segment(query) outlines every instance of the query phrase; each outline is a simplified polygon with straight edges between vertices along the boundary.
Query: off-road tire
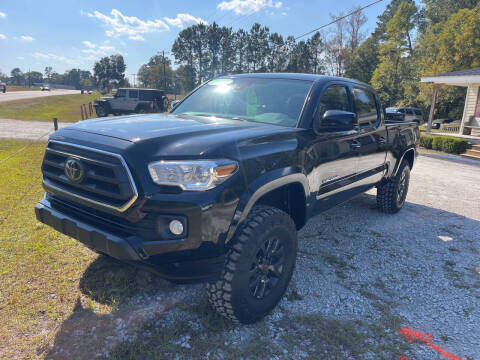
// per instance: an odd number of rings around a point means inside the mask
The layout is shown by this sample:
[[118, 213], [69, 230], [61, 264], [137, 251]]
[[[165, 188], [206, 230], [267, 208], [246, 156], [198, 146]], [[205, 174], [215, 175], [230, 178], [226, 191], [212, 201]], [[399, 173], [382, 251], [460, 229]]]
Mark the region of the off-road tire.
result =
[[100, 105], [95, 107], [95, 111], [97, 115], [97, 117], [105, 117], [109, 115], [109, 112], [106, 106], [104, 105]]
[[[381, 184], [377, 186], [377, 206], [380, 211], [391, 214], [396, 213], [403, 207], [408, 191], [410, 175], [410, 164], [405, 160], [403, 160], [395, 176], [388, 180], [384, 180]], [[398, 193], [402, 191], [401, 195]]]
[[[206, 287], [209, 301], [218, 312], [235, 323], [253, 323], [261, 319], [273, 309], [283, 296], [291, 279], [295, 265], [297, 249], [297, 237], [295, 225], [289, 215], [279, 209], [268, 206], [255, 206], [237, 232], [234, 238], [233, 243], [226, 255], [224, 266], [219, 277], [215, 280], [208, 283]], [[269, 249], [264, 246], [280, 240], [281, 245], [274, 246], [282, 251], [282, 266], [271, 265], [272, 269], [266, 270], [259, 260], [259, 253], [267, 254]], [[264, 271], [271, 272], [276, 280], [267, 280], [262, 293], [266, 295], [261, 298], [255, 296], [258, 284], [265, 284], [263, 281], [257, 282], [253, 294], [251, 289], [252, 285], [252, 278], [258, 275], [252, 273], [262, 273], [262, 267]], [[264, 265], [266, 260], [268, 256], [265, 256], [261, 261]], [[281, 268], [281, 276], [275, 273]], [[270, 281], [273, 285], [269, 287]]]

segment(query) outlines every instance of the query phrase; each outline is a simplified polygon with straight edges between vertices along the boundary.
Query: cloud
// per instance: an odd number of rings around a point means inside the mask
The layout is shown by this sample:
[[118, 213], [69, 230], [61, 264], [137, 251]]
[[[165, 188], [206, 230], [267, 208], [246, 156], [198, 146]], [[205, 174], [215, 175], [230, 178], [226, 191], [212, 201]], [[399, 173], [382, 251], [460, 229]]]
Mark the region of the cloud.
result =
[[4, 34], [0, 34], [0, 39], [2, 40], [6, 39], [6, 36]]
[[113, 46], [107, 45], [97, 45], [89, 41], [83, 41], [82, 43], [87, 48], [81, 50], [82, 53], [99, 56], [114, 52], [116, 50]]
[[280, 1], [266, 0], [232, 0], [228, 1], [223, 1], [216, 7], [223, 11], [234, 11], [238, 15], [242, 15], [254, 13], [259, 11], [267, 7], [272, 8], [280, 9], [284, 4]]
[[19, 39], [23, 41], [30, 42], [35, 40], [32, 36], [26, 35], [21, 35]]
[[54, 54], [50, 53], [44, 53], [36, 52], [32, 54], [33, 57], [40, 60], [57, 62], [64, 63], [72, 65], [78, 65], [79, 63], [76, 59], [68, 58], [64, 56]]
[[0, 11], [0, 18], [5, 19], [7, 17], [6, 13]]
[[207, 22], [199, 17], [195, 17], [189, 14], [181, 13], [179, 13], [175, 18], [171, 18], [165, 17], [164, 18], [165, 21], [172, 26], [180, 28], [184, 28], [194, 24], [198, 24], [202, 23], [204, 24], [208, 24]]
[[19, 60], [23, 60], [26, 59], [22, 56], [15, 57]]
[[128, 37], [131, 40], [139, 41], [143, 41], [145, 40], [143, 36], [139, 34], [135, 34], [137, 35], [132, 35]]
[[160, 32], [171, 30], [165, 22], [160, 19], [152, 20], [142, 20], [134, 16], [129, 16], [123, 15], [118, 9], [113, 9], [110, 11], [111, 16], [106, 15], [98, 11], [94, 11], [93, 13], [88, 13], [88, 17], [98, 19], [107, 26], [106, 35], [109, 37], [114, 37], [127, 36], [132, 40], [142, 40], [143, 38], [141, 34]]

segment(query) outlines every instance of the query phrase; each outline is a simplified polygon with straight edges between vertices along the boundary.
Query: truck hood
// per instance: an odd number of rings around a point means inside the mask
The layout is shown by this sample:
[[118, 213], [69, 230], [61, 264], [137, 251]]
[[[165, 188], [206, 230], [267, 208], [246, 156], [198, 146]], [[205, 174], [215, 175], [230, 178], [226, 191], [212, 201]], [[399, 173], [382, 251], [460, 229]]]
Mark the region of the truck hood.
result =
[[193, 135], [227, 133], [240, 130], [267, 128], [285, 129], [285, 128], [272, 125], [250, 122], [226, 119], [179, 115], [171, 114], [157, 114], [145, 115], [138, 115], [108, 118], [104, 118], [82, 121], [62, 129], [64, 131], [79, 131], [111, 137], [137, 143], [155, 139], [176, 137], [180, 138], [184, 136], [189, 137]]

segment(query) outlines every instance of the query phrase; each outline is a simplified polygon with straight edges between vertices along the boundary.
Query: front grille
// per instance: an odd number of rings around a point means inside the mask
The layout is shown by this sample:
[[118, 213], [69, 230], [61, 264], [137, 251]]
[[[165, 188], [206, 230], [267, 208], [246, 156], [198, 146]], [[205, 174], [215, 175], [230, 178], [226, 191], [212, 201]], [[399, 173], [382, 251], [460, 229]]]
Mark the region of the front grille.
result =
[[[138, 193], [127, 165], [120, 155], [77, 145], [69, 144], [52, 140], [48, 143], [42, 166], [43, 182], [46, 188], [55, 193], [121, 211], [125, 211], [138, 197]], [[74, 181], [67, 176], [65, 169], [67, 159], [74, 159], [81, 167], [83, 176], [80, 180]]]

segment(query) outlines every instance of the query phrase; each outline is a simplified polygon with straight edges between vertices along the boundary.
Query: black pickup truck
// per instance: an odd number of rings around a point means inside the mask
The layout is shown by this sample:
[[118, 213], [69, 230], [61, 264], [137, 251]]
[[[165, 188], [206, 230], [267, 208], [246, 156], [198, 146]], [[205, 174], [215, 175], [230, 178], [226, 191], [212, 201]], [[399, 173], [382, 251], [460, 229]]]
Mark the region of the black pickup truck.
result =
[[173, 281], [206, 280], [208, 296], [213, 307], [234, 322], [251, 323], [265, 316], [277, 303], [286, 291], [295, 266], [297, 247], [297, 230], [302, 228], [310, 217], [369, 189], [376, 187], [378, 208], [385, 213], [396, 213], [404, 205], [419, 138], [418, 126], [413, 123], [385, 124], [383, 110], [371, 86], [350, 79], [302, 74], [245, 74], [217, 78], [202, 85], [191, 93], [168, 114], [153, 114], [88, 120], [60, 129], [50, 137], [42, 165], [43, 185], [47, 194], [35, 207], [38, 220], [69, 236], [77, 239], [96, 252], [154, 270], [160, 276]]

